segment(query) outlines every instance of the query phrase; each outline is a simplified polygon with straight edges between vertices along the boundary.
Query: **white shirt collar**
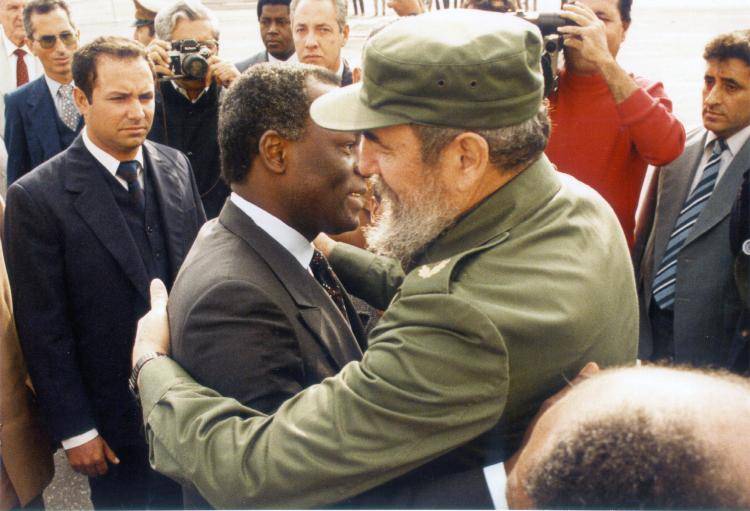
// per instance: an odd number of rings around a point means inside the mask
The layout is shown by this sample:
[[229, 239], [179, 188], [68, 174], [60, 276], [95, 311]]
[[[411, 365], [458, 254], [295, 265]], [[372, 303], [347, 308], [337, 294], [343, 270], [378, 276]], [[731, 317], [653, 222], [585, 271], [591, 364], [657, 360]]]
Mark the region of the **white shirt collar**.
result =
[[271, 52], [266, 51], [269, 63], [294, 63], [298, 62], [297, 56], [295, 52], [285, 61], [278, 59], [271, 54], [269, 53]]
[[[19, 48], [16, 44], [9, 39], [4, 32], [1, 26], [0, 31], [2, 34], [7, 57], [11, 57], [17, 48]], [[29, 56], [32, 56], [29, 47], [24, 43], [20, 48], [25, 51]]]
[[[730, 154], [733, 158], [750, 138], [750, 124], [744, 128], [728, 138], [725, 141], [728, 147]], [[708, 147], [718, 138], [716, 134], [710, 131], [709, 130], [706, 140], [706, 145], [704, 149]]]
[[237, 194], [232, 192], [230, 196], [230, 200], [262, 229], [286, 249], [301, 264], [304, 269], [308, 269], [313, 256], [314, 250], [312, 243], [309, 241], [297, 231], [273, 215], [254, 204], [244, 199]]
[[[49, 77], [45, 72], [44, 77], [53, 98], [56, 98], [59, 89], [63, 84]], [[70, 83], [74, 85], [74, 82], [70, 82]]]
[[[115, 176], [120, 163], [121, 162], [92, 142], [88, 135], [88, 127], [85, 127], [82, 131], [82, 139], [85, 146], [95, 159], [116, 178], [120, 180], [122, 179]], [[140, 165], [139, 175], [142, 175], [144, 163], [142, 146], [139, 148], [134, 160], [138, 162]]]

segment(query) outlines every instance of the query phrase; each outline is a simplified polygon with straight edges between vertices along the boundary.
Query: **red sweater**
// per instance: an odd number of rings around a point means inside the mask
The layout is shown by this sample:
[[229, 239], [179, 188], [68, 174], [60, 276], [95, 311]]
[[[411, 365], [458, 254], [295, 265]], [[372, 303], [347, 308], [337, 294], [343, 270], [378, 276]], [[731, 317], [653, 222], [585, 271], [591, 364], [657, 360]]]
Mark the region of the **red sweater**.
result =
[[632, 77], [640, 87], [618, 106], [601, 74], [587, 77], [564, 72], [560, 74], [558, 91], [550, 97], [552, 132], [546, 153], [560, 171], [570, 174], [598, 191], [612, 206], [632, 247], [636, 209], [642, 184], [648, 164], [664, 165], [677, 158], [683, 150], [685, 141], [684, 127], [671, 113], [671, 102], [667, 97], [661, 83], [651, 83], [641, 77]]

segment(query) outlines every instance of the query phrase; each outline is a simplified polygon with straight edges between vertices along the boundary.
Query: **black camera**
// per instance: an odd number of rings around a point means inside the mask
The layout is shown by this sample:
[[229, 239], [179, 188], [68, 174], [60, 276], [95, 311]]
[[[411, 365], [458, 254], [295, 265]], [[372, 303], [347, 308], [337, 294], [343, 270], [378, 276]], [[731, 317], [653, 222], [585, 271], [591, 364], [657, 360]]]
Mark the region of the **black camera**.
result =
[[558, 59], [559, 51], [563, 48], [562, 37], [556, 30], [563, 26], [570, 25], [574, 25], [575, 23], [561, 16], [559, 12], [532, 12], [520, 11], [513, 14], [537, 26], [541, 33], [544, 45], [544, 49], [541, 60], [545, 83], [545, 90], [544, 94], [547, 98], [557, 87]]
[[197, 41], [190, 39], [173, 41], [169, 53], [169, 65], [175, 76], [170, 78], [194, 79], [199, 80], [205, 79], [209, 66], [208, 60], [212, 54], [211, 50]]

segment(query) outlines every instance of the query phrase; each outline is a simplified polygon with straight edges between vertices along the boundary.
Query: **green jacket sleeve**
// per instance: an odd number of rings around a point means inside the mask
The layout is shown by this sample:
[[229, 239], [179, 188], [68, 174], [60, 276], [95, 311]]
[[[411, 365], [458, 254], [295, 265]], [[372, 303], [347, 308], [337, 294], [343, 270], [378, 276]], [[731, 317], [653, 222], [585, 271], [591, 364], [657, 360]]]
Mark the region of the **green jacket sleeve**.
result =
[[337, 243], [329, 258], [332, 267], [348, 292], [358, 297], [377, 309], [385, 310], [404, 280], [405, 276], [401, 266], [396, 260], [376, 255], [368, 251], [343, 243]]
[[501, 334], [483, 313], [464, 300], [443, 293], [401, 296], [385, 315], [361, 363], [349, 363], [338, 375], [309, 388], [284, 403], [274, 415], [266, 416], [194, 383], [185, 372], [168, 359], [152, 361], [141, 371], [141, 396], [153, 468], [177, 480], [190, 480], [213, 507], [303, 508], [327, 505], [360, 493], [396, 477], [464, 443], [495, 425], [504, 409], [508, 388], [507, 352]]

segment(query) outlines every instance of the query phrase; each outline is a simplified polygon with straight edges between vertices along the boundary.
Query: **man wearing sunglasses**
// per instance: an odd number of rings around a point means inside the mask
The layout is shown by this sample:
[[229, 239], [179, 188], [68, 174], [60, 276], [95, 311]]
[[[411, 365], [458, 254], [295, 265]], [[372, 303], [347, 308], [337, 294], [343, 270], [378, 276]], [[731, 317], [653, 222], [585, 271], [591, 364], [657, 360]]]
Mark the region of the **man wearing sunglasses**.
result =
[[32, 52], [42, 63], [44, 75], [6, 96], [6, 112], [5, 141], [8, 152], [7, 179], [9, 184], [68, 147], [81, 130], [82, 120], [73, 101], [73, 80], [71, 68], [73, 54], [78, 47], [79, 32], [71, 20], [69, 7], [64, 0], [32, 0], [24, 6], [23, 19], [28, 45]]

